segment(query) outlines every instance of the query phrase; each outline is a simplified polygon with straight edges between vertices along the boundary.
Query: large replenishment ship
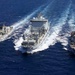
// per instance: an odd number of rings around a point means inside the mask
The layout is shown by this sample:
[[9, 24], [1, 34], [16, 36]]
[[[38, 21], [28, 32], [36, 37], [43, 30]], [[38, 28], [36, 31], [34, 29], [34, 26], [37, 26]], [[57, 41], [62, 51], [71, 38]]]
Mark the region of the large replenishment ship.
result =
[[30, 25], [29, 26], [25, 31], [23, 35], [23, 39], [22, 46], [24, 49], [24, 53], [31, 53], [31, 51], [36, 49], [40, 46], [42, 45], [45, 40], [45, 39], [49, 32], [50, 27], [47, 19], [42, 16], [43, 15], [39, 15], [36, 17], [32, 17], [34, 18], [30, 20]]

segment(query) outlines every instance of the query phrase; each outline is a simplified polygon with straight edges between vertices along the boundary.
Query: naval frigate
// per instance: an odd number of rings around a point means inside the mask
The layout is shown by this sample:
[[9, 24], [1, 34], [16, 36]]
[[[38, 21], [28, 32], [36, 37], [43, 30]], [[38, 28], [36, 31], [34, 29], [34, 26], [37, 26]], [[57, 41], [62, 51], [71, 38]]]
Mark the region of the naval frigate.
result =
[[12, 32], [13, 31], [13, 27], [11, 26], [2, 25], [1, 27], [0, 25], [0, 42], [3, 41], [8, 38], [8, 37]]

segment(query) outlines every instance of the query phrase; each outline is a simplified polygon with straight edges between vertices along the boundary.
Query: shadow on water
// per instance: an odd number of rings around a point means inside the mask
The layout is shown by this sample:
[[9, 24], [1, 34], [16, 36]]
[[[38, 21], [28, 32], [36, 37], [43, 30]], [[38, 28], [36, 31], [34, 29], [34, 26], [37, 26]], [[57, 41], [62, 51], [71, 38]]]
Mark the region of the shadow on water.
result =
[[71, 58], [75, 58], [75, 54], [73, 52], [69, 51], [68, 52], [68, 53]]

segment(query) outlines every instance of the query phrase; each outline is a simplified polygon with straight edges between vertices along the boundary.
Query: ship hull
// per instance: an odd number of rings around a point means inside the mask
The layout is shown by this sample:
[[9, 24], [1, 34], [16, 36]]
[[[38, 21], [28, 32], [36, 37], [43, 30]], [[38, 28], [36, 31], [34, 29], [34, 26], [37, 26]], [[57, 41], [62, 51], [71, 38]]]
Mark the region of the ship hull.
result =
[[75, 49], [73, 48], [69, 45], [68, 44], [68, 49], [69, 53], [75, 55]]
[[71, 43], [71, 36], [68, 41], [68, 50], [70, 53], [75, 55], [75, 47], [73, 47], [73, 45]]
[[33, 51], [33, 47], [31, 48], [32, 47], [27, 47], [22, 45], [22, 53], [27, 53], [28, 54], [29, 53], [30, 55], [31, 51]]
[[24, 53], [28, 54], [28, 51], [32, 51], [30, 48], [22, 47], [23, 48], [22, 53]]

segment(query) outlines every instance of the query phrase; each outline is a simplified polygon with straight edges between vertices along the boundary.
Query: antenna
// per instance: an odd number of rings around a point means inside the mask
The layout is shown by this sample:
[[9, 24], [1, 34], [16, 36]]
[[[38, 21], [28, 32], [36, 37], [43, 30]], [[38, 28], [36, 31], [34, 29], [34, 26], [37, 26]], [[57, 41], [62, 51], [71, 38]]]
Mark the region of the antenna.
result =
[[39, 17], [43, 16], [41, 12], [38, 14], [38, 18], [41, 18]]

